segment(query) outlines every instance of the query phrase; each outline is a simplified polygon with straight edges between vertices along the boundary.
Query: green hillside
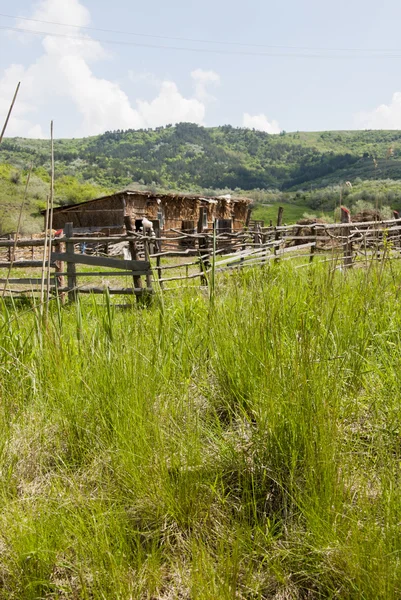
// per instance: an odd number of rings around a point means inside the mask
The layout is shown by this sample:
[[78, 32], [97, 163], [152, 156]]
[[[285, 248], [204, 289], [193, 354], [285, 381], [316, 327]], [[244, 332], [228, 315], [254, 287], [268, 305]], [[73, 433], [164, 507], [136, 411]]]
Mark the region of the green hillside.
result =
[[[235, 190], [253, 197], [256, 201], [266, 203], [284, 201], [318, 211], [330, 211], [338, 204], [340, 196], [352, 194], [349, 200], [361, 200], [388, 204], [395, 208], [401, 208], [401, 131], [352, 131], [267, 134], [263, 132], [226, 126], [208, 129], [188, 122], [173, 126], [160, 127], [155, 130], [117, 131], [82, 139], [63, 139], [55, 141], [56, 179], [56, 203], [68, 203], [85, 200], [113, 189], [119, 189], [129, 186], [157, 189], [202, 191], [212, 193], [217, 190]], [[30, 213], [33, 217], [44, 203], [48, 189], [48, 176], [50, 165], [49, 141], [17, 138], [7, 138], [0, 147], [0, 208], [1, 230], [5, 229], [4, 220], [14, 220], [12, 207], [20, 201], [24, 178], [29, 164], [33, 161], [35, 190], [31, 194]], [[353, 190], [340, 188], [347, 180], [353, 184]]]
[[[314, 183], [324, 185], [358, 177], [369, 179], [397, 178], [401, 176], [401, 131], [364, 131], [308, 133], [286, 133], [271, 135], [262, 132], [225, 126], [207, 129], [187, 122], [174, 126], [149, 130], [108, 132], [99, 136], [82, 139], [57, 140], [54, 145], [58, 173], [77, 176], [107, 186], [125, 186], [135, 181], [148, 185], [183, 188], [239, 188], [244, 190], [276, 188], [285, 190]], [[6, 139], [0, 150], [0, 160], [24, 167], [34, 156], [36, 165], [49, 167], [49, 145], [46, 140]]]

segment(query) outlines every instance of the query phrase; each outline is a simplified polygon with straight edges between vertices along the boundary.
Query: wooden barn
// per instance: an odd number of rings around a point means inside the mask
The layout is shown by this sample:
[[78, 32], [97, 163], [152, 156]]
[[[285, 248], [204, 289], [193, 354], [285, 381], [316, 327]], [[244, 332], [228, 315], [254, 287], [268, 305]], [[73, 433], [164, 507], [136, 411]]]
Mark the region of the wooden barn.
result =
[[57, 230], [63, 229], [67, 222], [72, 222], [75, 232], [102, 232], [107, 234], [124, 233], [124, 216], [130, 216], [138, 231], [142, 226], [142, 219], [146, 218], [159, 226], [161, 231], [165, 231], [173, 229], [189, 232], [196, 231], [200, 222], [203, 230], [211, 228], [216, 220], [218, 230], [231, 231], [239, 231], [249, 222], [251, 200], [247, 198], [226, 196], [212, 197], [190, 194], [155, 194], [144, 191], [124, 191], [82, 203], [54, 208], [53, 228]]

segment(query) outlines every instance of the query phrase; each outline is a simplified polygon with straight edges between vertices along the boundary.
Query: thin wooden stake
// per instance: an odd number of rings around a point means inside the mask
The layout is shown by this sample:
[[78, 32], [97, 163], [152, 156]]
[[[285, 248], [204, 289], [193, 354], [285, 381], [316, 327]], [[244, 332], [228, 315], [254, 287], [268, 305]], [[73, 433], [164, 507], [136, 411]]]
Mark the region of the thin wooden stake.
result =
[[[45, 228], [45, 237], [43, 249], [42, 271], [41, 278], [40, 304], [40, 311], [41, 317], [43, 316], [44, 298], [44, 287], [46, 264], [46, 256], [48, 248], [48, 238], [49, 216], [49, 195], [47, 196], [46, 205]], [[50, 262], [50, 255], [49, 260]]]
[[[51, 145], [51, 174], [50, 197], [50, 205], [49, 228], [49, 242], [47, 274], [47, 281], [46, 292], [47, 301], [49, 301], [50, 297], [50, 274], [51, 264], [52, 240], [53, 219], [54, 197], [54, 147], [53, 124], [52, 120], [50, 125]], [[49, 302], [47, 302], [46, 306], [46, 313], [48, 312]]]
[[2, 141], [12, 112], [18, 93], [20, 86], [20, 82], [19, 82], [16, 89], [9, 111], [7, 115], [6, 120], [0, 135], [0, 145]]

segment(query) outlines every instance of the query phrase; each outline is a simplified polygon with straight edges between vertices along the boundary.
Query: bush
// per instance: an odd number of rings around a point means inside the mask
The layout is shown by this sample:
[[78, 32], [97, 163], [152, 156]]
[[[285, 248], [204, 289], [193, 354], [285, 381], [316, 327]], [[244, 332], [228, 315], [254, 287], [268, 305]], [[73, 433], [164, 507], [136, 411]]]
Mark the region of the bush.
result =
[[11, 173], [10, 177], [10, 181], [15, 184], [19, 184], [21, 181], [21, 175], [19, 171], [15, 171]]

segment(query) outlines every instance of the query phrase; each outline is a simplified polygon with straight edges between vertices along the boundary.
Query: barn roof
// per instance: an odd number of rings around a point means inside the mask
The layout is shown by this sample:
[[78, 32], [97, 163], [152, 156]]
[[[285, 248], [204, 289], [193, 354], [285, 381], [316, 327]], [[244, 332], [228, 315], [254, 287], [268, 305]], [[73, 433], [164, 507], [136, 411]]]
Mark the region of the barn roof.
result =
[[[141, 196], [149, 198], [169, 200], [172, 201], [180, 199], [199, 200], [211, 201], [220, 200], [230, 200], [230, 202], [239, 202], [249, 204], [253, 202], [250, 198], [244, 197], [236, 197], [228, 195], [218, 196], [206, 196], [201, 194], [185, 193], [162, 193], [158, 194], [148, 191], [124, 190], [112, 194], [103, 196], [98, 198], [83, 202], [66, 205], [54, 208], [54, 212], [68, 211], [68, 210], [79, 206], [83, 206], [107, 199], [130, 196]], [[43, 215], [46, 211], [44, 209], [42, 213]]]

